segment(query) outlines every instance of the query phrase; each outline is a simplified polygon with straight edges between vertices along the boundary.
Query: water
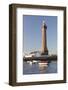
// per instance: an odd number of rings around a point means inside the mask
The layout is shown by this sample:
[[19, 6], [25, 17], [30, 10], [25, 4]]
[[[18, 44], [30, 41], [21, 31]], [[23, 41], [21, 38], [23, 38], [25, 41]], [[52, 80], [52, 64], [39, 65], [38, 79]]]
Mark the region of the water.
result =
[[23, 64], [23, 74], [26, 75], [30, 74], [28, 75], [33, 74], [42, 74], [53, 73], [57, 73], [57, 61], [51, 61], [51, 62], [47, 64], [48, 63], [44, 63], [42, 64], [38, 62], [40, 61], [36, 62], [36, 61], [32, 63], [32, 62], [29, 61], [27, 62], [24, 61]]

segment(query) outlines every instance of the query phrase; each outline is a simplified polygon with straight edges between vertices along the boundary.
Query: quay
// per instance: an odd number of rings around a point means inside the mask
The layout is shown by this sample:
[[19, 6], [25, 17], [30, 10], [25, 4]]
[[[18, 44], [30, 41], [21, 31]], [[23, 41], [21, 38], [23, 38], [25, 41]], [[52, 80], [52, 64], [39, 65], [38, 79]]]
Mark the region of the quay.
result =
[[50, 56], [46, 57], [40, 56], [42, 57], [23, 57], [24, 62], [25, 61], [30, 61], [35, 60], [39, 61], [37, 60], [42, 61], [56, 61], [57, 60], [57, 56]]

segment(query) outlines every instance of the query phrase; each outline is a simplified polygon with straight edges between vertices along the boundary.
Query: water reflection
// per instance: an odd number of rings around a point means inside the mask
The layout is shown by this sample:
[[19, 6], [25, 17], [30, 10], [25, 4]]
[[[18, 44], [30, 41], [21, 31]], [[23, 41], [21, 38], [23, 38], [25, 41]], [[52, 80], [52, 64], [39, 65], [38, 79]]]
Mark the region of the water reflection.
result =
[[40, 60], [42, 61], [32, 60], [34, 61], [29, 61], [25, 62], [24, 60], [23, 65], [23, 73], [24, 75], [33, 74], [38, 74], [51, 73], [57, 73], [57, 61], [51, 61], [51, 62]]
[[46, 61], [42, 61], [42, 59], [39, 63], [38, 62], [39, 66], [40, 73], [45, 73], [46, 69], [48, 66], [48, 62]]

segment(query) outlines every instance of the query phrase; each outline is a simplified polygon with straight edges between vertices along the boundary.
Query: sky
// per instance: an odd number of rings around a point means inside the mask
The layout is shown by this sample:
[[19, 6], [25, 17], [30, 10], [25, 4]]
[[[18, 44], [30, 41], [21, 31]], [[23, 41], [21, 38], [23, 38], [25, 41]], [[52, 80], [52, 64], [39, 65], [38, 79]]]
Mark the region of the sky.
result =
[[24, 31], [23, 36], [23, 43], [24, 47], [23, 45], [24, 49], [24, 53], [29, 53], [33, 51], [37, 51], [41, 50], [42, 45], [41, 41], [42, 43], [42, 34], [41, 30], [43, 21], [44, 20], [47, 26], [46, 35], [47, 33], [47, 49], [48, 47], [49, 54], [57, 54], [57, 16], [43, 16], [29, 15], [24, 15], [23, 18], [23, 33]]

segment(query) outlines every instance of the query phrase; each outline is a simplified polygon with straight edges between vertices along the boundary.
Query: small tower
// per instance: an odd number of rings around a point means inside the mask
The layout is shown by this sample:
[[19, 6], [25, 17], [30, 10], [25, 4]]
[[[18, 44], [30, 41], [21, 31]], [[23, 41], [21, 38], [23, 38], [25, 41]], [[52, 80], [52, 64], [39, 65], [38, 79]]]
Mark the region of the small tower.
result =
[[47, 27], [45, 23], [45, 21], [43, 21], [42, 26], [42, 46], [41, 55], [48, 55], [47, 42], [46, 31]]

